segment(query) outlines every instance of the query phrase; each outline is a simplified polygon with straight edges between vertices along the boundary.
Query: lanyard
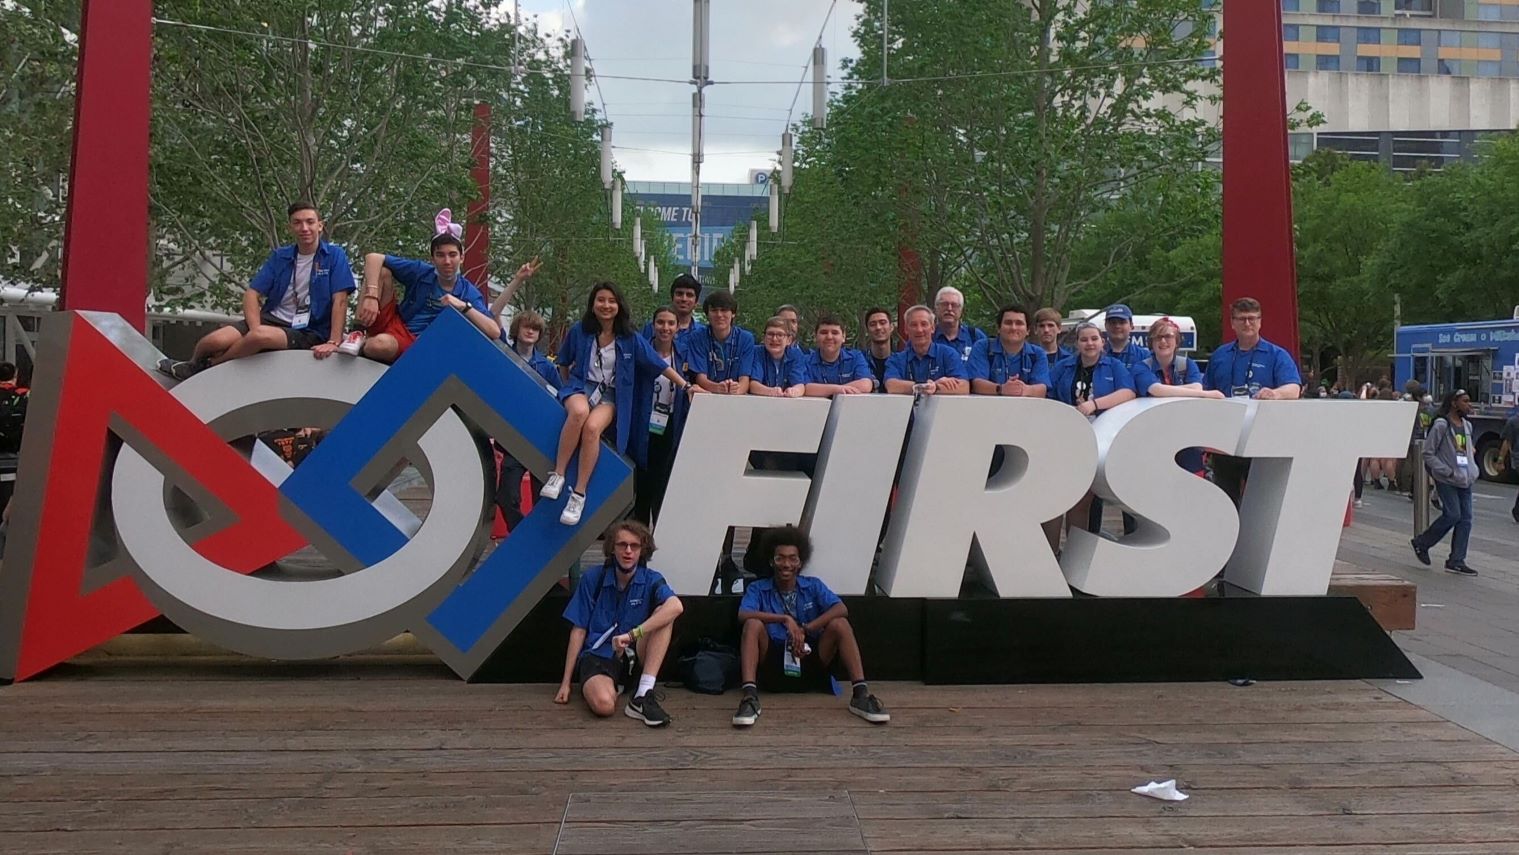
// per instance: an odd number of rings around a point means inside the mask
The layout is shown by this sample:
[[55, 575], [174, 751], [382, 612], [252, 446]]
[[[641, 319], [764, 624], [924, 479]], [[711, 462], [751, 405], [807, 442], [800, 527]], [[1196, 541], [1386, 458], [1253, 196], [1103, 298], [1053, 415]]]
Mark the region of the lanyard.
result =
[[[1026, 383], [1028, 382], [1033, 372], [1033, 367], [1030, 363], [1030, 349], [1026, 343], [1017, 356], [1018, 367], [1017, 371], [1018, 379]], [[998, 354], [997, 362], [1002, 376], [1002, 380], [996, 380], [999, 384], [1009, 378], [1011, 373], [1008, 367], [1008, 355], [1005, 350]]]
[[1253, 383], [1253, 379], [1255, 367], [1253, 363], [1253, 357], [1258, 349], [1258, 345], [1247, 352], [1236, 351], [1235, 362], [1231, 364], [1231, 382], [1235, 373], [1235, 367], [1240, 357], [1243, 356], [1246, 362], [1246, 372], [1243, 384], [1231, 384], [1235, 386], [1242, 385], [1248, 389]]
[[311, 285], [320, 271], [319, 246], [318, 251], [313, 254], [312, 265], [308, 280], [308, 289], [303, 306], [296, 284], [298, 273], [300, 253], [298, 249], [292, 271], [290, 290], [295, 295], [298, 312], [306, 310], [310, 303]]
[[[1084, 367], [1078, 358], [1074, 368], [1072, 383], [1072, 402], [1077, 403], [1092, 399], [1095, 389], [1096, 372], [1100, 362], [1091, 366], [1089, 370]], [[1087, 381], [1084, 385], [1080, 380], [1084, 369], [1089, 371]], [[1083, 398], [1082, 394], [1083, 390], [1086, 394]]]
[[713, 381], [721, 381], [730, 379], [729, 371], [736, 369], [732, 364], [735, 358], [732, 351], [736, 349], [736, 342], [737, 330], [730, 330], [728, 337], [725, 341], [719, 342], [714, 338], [710, 339], [712, 346], [709, 350], [710, 367], [716, 368], [722, 376], [709, 376]]
[[[920, 356], [913, 350], [909, 348], [907, 366], [910, 377], [914, 383], [923, 383], [934, 379], [940, 370], [932, 348], [924, 355]], [[927, 376], [919, 377], [919, 367], [927, 367]]]
[[778, 359], [766, 355], [766, 386], [779, 387], [786, 383], [788, 379], [785, 370], [785, 355]]

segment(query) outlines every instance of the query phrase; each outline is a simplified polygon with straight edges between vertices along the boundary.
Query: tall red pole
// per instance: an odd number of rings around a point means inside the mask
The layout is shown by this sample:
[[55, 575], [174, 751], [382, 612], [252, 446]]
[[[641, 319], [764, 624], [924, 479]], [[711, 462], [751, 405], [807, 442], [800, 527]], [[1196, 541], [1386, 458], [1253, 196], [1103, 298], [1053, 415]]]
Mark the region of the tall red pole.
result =
[[1223, 340], [1232, 340], [1229, 306], [1236, 299], [1247, 296], [1260, 300], [1264, 312], [1263, 335], [1295, 356], [1300, 355], [1297, 291], [1293, 237], [1281, 3], [1277, 0], [1231, 0], [1223, 6], [1226, 57], [1223, 78], [1224, 189], [1223, 194]]
[[471, 176], [477, 191], [474, 200], [468, 204], [466, 226], [464, 276], [480, 288], [487, 301], [493, 299], [487, 280], [489, 274], [490, 244], [489, 208], [490, 202], [491, 106], [484, 102], [475, 104], [472, 131], [472, 163]]
[[145, 328], [149, 253], [148, 210], [150, 75], [152, 52], [152, 0], [84, 0], [79, 38], [75, 117], [61, 275], [63, 308], [115, 312], [139, 329]]

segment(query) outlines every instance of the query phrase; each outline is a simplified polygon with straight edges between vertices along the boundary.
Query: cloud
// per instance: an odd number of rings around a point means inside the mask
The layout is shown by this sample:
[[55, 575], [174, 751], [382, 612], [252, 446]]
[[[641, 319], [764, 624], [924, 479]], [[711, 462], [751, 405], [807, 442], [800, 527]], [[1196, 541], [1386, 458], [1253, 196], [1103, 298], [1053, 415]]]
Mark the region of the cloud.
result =
[[[641, 0], [635, 4], [616, 0], [577, 0], [574, 11], [600, 79], [600, 97], [593, 87], [587, 103], [604, 104], [612, 123], [617, 162], [631, 180], [690, 181], [690, 169], [691, 49], [691, 0]], [[748, 85], [718, 85], [707, 88], [707, 158], [701, 175], [706, 182], [744, 182], [750, 169], [771, 166], [799, 80], [830, 4], [821, 0], [773, 0], [765, 4], [719, 0], [713, 3], [711, 76], [714, 81], [775, 81]], [[838, 76], [840, 59], [858, 54], [848, 34], [861, 5], [853, 0], [840, 0], [821, 39], [829, 51], [830, 76]], [[542, 29], [573, 28], [564, 0], [522, 0], [524, 15], [538, 15]], [[796, 100], [795, 119], [811, 108], [810, 78]], [[620, 80], [613, 77], [651, 77], [678, 82]]]

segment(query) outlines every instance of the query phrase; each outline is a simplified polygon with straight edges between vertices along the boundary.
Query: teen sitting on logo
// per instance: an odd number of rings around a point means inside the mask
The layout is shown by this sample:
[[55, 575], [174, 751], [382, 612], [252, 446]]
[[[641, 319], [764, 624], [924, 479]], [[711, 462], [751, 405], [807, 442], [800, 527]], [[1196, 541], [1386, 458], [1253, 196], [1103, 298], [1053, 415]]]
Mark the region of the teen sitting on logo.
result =
[[[417, 337], [446, 309], [457, 310], [488, 338], [495, 340], [500, 336], [500, 328], [477, 287], [461, 274], [463, 259], [462, 226], [452, 222], [450, 209], [442, 209], [435, 219], [436, 233], [430, 243], [431, 263], [372, 252], [365, 257], [363, 284], [356, 319], [363, 330], [351, 332], [338, 350], [349, 355], [361, 355], [385, 363], [392, 363], [412, 345]], [[396, 293], [397, 284], [403, 290], [398, 301]]]
[[969, 394], [969, 385], [965, 377], [963, 359], [951, 346], [936, 342], [933, 312], [927, 306], [915, 305], [904, 314], [904, 324], [909, 346], [889, 356], [885, 376], [886, 391], [895, 394]]
[[743, 629], [740, 654], [743, 698], [732, 720], [733, 726], [752, 726], [762, 712], [756, 683], [761, 662], [780, 681], [839, 664], [853, 686], [848, 712], [873, 723], [888, 723], [891, 717], [867, 688], [858, 645], [844, 603], [818, 578], [801, 575], [812, 551], [809, 537], [792, 525], [769, 532], [765, 544], [774, 577], [748, 584], [737, 617]]
[[615, 421], [616, 450], [627, 452], [634, 429], [633, 416], [642, 398], [652, 397], [654, 377], [663, 376], [680, 392], [693, 387], [675, 368], [657, 355], [647, 340], [636, 334], [626, 302], [615, 285], [603, 281], [592, 288], [581, 323], [570, 328], [559, 351], [558, 364], [565, 381], [558, 393], [567, 415], [561, 434], [555, 465], [539, 495], [548, 500], [558, 499], [566, 483], [565, 473], [578, 448], [579, 464], [576, 484], [560, 517], [561, 524], [578, 525], [585, 505], [585, 493], [599, 457], [602, 433]]
[[568, 642], [563, 678], [554, 700], [561, 705], [570, 700], [572, 677], [579, 680], [583, 697], [591, 711], [602, 718], [611, 716], [627, 675], [630, 649], [642, 669], [636, 690], [623, 712], [651, 727], [665, 726], [671, 720], [651, 691], [671, 642], [673, 621], [683, 612], [683, 605], [660, 573], [646, 565], [656, 548], [651, 533], [643, 524], [629, 520], [612, 525], [603, 540], [604, 566], [583, 573], [563, 616], [573, 625]]
[[189, 361], [160, 360], [157, 369], [181, 381], [216, 364], [270, 350], [311, 350], [318, 359], [332, 354], [338, 347], [337, 337], [345, 327], [350, 294], [356, 286], [345, 250], [322, 239], [324, 224], [313, 204], [298, 201], [287, 208], [288, 227], [296, 242], [273, 250], [243, 294], [243, 321], [220, 328], [199, 339]]
[[809, 379], [803, 354], [792, 342], [796, 336], [783, 318], [776, 316], [767, 320], [764, 331], [763, 347], [752, 350], [747, 371], [750, 377], [749, 395], [796, 398], [803, 396]]
[[875, 389], [875, 379], [869, 364], [861, 351], [844, 347], [845, 337], [843, 321], [836, 314], [825, 312], [819, 315], [815, 324], [814, 341], [816, 348], [807, 354], [806, 364], [808, 377], [805, 394], [810, 397], [832, 397], [839, 395], [870, 393]]

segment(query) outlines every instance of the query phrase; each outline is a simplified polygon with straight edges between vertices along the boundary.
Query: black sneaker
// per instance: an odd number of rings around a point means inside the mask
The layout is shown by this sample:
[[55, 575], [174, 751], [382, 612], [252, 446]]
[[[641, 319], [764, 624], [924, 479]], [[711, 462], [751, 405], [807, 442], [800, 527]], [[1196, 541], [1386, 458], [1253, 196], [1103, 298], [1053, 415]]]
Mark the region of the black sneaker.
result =
[[1424, 566], [1431, 566], [1431, 560], [1429, 554], [1428, 549], [1421, 547], [1416, 540], [1411, 539], [1410, 543], [1416, 557]]
[[1517, 507], [1512, 510], [1512, 516], [1515, 522], [1519, 524], [1519, 507]]
[[670, 716], [662, 707], [659, 702], [659, 695], [651, 691], [642, 696], [631, 699], [625, 707], [625, 716], [641, 721], [649, 727], [659, 727], [667, 725], [671, 720]]
[[890, 721], [890, 714], [886, 712], [877, 698], [873, 695], [852, 698], [848, 708], [850, 713], [872, 723], [886, 723]]
[[754, 695], [747, 695], [742, 698], [737, 711], [731, 720], [734, 727], [748, 727], [754, 725], [761, 713], [761, 705], [758, 697]]
[[163, 357], [156, 363], [156, 370], [160, 373], [172, 378], [175, 376], [173, 371], [174, 367], [178, 362], [170, 357]]
[[1447, 561], [1444, 566], [1446, 571], [1463, 576], [1475, 577], [1479, 575], [1476, 570], [1466, 565], [1464, 561]]

